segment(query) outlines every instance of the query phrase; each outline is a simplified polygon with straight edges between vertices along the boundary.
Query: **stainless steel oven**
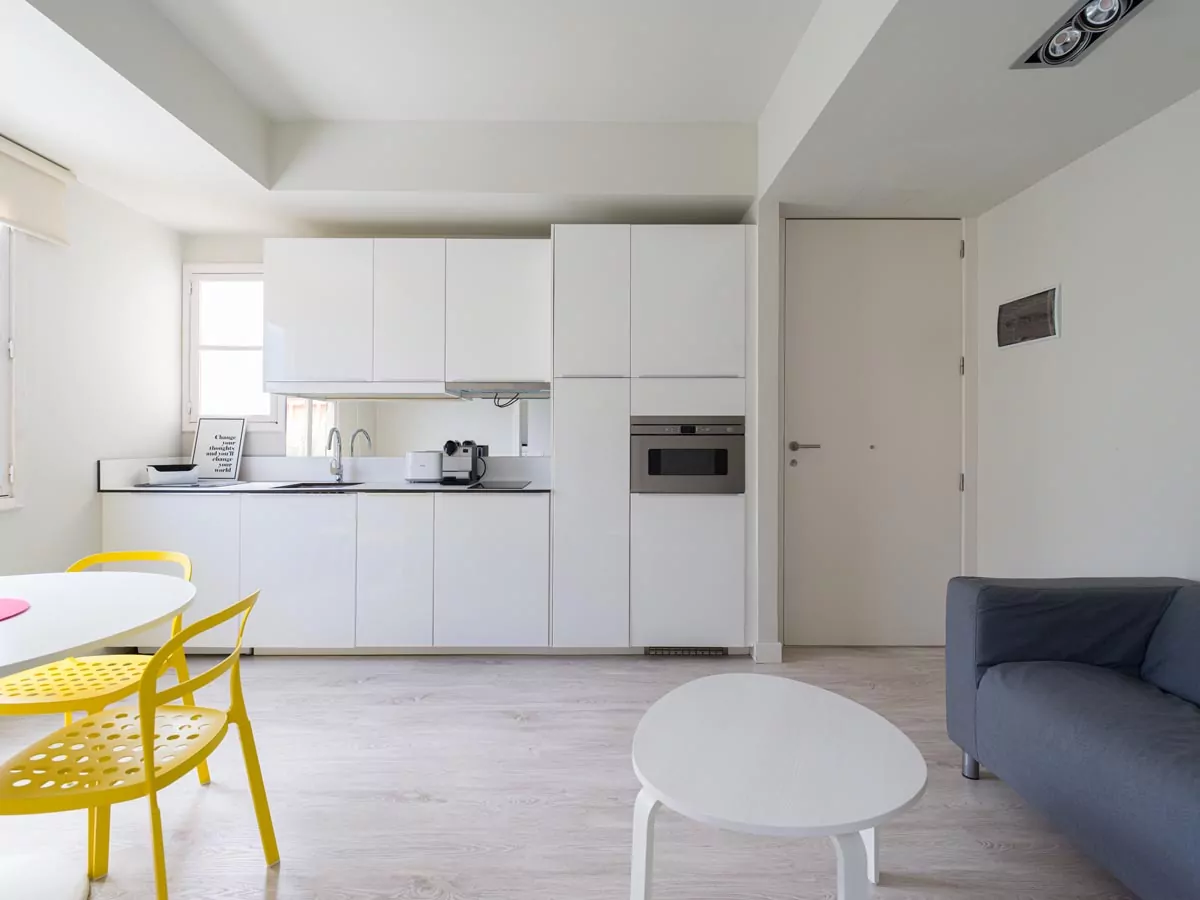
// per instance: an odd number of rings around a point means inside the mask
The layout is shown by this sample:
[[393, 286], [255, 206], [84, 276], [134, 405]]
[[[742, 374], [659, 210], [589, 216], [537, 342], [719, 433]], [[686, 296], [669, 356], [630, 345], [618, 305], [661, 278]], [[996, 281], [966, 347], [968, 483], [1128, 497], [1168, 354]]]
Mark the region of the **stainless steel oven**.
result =
[[631, 418], [631, 493], [686, 493], [739, 494], [745, 492], [745, 417], [713, 417], [637, 416]]

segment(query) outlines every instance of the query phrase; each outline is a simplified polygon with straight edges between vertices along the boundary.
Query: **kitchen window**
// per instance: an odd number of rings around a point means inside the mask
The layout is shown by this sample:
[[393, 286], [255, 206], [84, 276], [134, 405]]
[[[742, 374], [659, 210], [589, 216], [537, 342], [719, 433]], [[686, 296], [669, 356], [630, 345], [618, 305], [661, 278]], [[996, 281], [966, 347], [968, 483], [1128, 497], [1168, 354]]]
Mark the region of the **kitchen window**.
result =
[[12, 337], [11, 284], [11, 229], [0, 224], [0, 504], [11, 504], [12, 490], [12, 466], [14, 455], [13, 379]]
[[250, 429], [281, 429], [283, 420], [283, 400], [264, 392], [263, 361], [264, 326], [263, 311], [263, 275], [261, 266], [195, 266], [185, 266], [184, 313], [185, 345], [188, 349], [183, 382], [184, 430], [192, 430], [201, 416], [246, 417]]

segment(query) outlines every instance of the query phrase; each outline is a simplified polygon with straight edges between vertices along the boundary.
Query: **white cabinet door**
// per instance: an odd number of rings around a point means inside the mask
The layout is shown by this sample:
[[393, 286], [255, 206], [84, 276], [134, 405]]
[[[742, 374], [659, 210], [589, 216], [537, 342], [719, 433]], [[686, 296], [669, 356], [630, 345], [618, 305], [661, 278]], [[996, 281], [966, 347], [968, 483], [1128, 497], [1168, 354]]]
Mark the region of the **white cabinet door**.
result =
[[553, 238], [554, 261], [554, 373], [556, 377], [628, 377], [630, 373], [630, 225], [566, 225], [554, 227]]
[[287, 239], [264, 240], [264, 369], [266, 382], [327, 382], [370, 381], [372, 377], [372, 269], [373, 243], [371, 239]]
[[373, 380], [402, 382], [445, 381], [445, 239], [376, 239], [374, 243], [374, 329]]
[[406, 494], [363, 494], [358, 495], [356, 642], [357, 647], [414, 647], [431, 646], [433, 641], [434, 497], [432, 493]]
[[745, 647], [745, 495], [632, 494], [631, 501], [631, 645], [635, 646]]
[[450, 239], [446, 248], [446, 381], [549, 381], [552, 369], [552, 314], [550, 241], [540, 239], [478, 240]]
[[261, 591], [260, 598], [248, 621], [245, 645], [252, 647], [279, 649], [321, 649], [352, 648], [355, 643], [355, 615], [356, 499], [354, 495], [243, 495], [241, 499], [241, 594]]
[[553, 394], [553, 592], [553, 645], [561, 647], [629, 647], [629, 591], [630, 381], [626, 379], [556, 379]]
[[737, 378], [639, 378], [633, 380], [631, 394], [631, 416], [744, 416], [746, 412], [746, 380]]
[[548, 645], [549, 618], [549, 494], [501, 494], [461, 495], [440, 493], [435, 496], [434, 645], [441, 647], [543, 647]]
[[[184, 614], [185, 624], [215, 613], [239, 600], [239, 519], [240, 497], [236, 495], [185, 495], [105, 493], [102, 500], [102, 549], [106, 551], [127, 550], [171, 550], [188, 554], [193, 564], [193, 582], [197, 590], [196, 598]], [[236, 623], [222, 625], [191, 643], [189, 647], [232, 648], [236, 641]], [[170, 637], [170, 625], [163, 625], [137, 635], [138, 646], [159, 647]], [[176, 565], [138, 563], [121, 568], [178, 575], [180, 569]]]
[[739, 225], [668, 226], [633, 226], [631, 236], [631, 367], [633, 376], [745, 376], [746, 256], [747, 228]]

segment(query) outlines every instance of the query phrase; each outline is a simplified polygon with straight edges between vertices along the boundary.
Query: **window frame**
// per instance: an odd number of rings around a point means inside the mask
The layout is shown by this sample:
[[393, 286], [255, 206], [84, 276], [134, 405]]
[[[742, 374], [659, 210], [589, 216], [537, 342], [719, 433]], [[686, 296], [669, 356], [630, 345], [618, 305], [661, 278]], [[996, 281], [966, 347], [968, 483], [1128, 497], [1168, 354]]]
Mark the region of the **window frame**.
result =
[[[181, 381], [182, 391], [181, 410], [182, 430], [186, 433], [195, 431], [199, 418], [197, 411], [199, 406], [199, 333], [198, 320], [199, 304], [195, 302], [197, 281], [226, 279], [236, 280], [241, 276], [251, 275], [264, 276], [263, 263], [190, 263], [183, 266], [181, 319], [182, 327], [183, 368]], [[266, 416], [246, 416], [247, 431], [283, 431], [285, 427], [284, 397], [273, 393], [271, 397], [271, 413]]]
[[15, 493], [15, 477], [10, 479], [10, 471], [15, 472], [16, 437], [15, 354], [9, 350], [15, 346], [15, 315], [12, 301], [15, 246], [12, 229], [0, 222], [0, 510], [18, 508]]

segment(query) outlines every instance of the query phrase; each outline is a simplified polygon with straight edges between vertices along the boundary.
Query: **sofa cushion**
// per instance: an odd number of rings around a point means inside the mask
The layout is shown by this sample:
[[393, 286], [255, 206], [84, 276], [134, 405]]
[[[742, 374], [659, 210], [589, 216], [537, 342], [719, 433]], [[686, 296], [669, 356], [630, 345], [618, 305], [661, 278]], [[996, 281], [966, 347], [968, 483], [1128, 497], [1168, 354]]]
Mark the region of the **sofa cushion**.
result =
[[1200, 709], [1139, 679], [1112, 670], [1069, 662], [1004, 663], [988, 670], [981, 681], [978, 696], [978, 747], [980, 760], [1145, 900], [1176, 900], [1200, 896], [1200, 729]]
[[1200, 587], [1186, 587], [1179, 590], [1164, 613], [1151, 638], [1141, 670], [1142, 678], [1164, 690], [1200, 706]]

